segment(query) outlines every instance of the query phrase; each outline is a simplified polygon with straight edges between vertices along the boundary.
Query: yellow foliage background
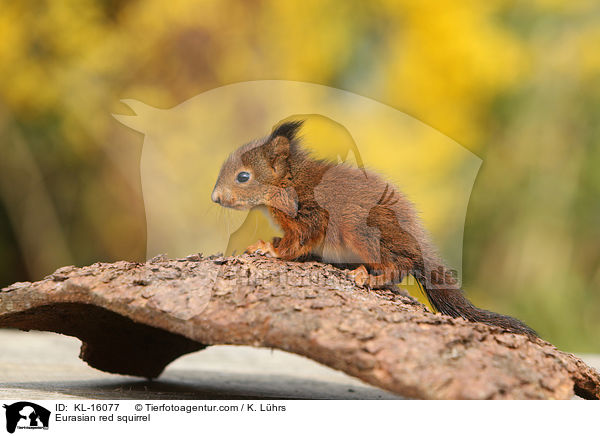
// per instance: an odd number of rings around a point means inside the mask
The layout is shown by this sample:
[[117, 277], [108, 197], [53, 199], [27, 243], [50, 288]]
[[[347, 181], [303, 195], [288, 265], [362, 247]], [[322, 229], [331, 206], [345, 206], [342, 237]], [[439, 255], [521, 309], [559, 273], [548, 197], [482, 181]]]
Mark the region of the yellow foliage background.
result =
[[140, 260], [145, 257], [145, 220], [139, 170], [142, 136], [115, 122], [110, 113], [128, 113], [120, 98], [133, 98], [166, 109], [202, 92], [233, 82], [264, 79], [281, 79], [317, 83], [339, 88], [377, 100], [419, 119], [476, 153], [484, 160], [470, 201], [465, 230], [464, 271], [465, 290], [477, 305], [520, 317], [557, 345], [578, 352], [600, 351], [600, 125], [600, 3], [591, 0], [479, 1], [474, 0], [286, 1], [175, 1], [8, 0], [0, 7], [0, 285], [41, 278], [59, 266], [121, 259]]

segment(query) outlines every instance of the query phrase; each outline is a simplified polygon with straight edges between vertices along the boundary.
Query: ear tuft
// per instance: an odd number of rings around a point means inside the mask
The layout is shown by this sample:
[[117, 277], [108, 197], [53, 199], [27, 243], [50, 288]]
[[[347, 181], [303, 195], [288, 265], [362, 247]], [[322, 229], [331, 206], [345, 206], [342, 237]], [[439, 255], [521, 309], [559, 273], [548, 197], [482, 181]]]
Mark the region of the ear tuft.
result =
[[303, 124], [304, 120], [295, 121], [285, 122], [279, 125], [275, 128], [271, 134], [269, 139], [271, 140], [279, 136], [287, 138], [290, 142], [295, 139], [297, 134], [299, 130]]

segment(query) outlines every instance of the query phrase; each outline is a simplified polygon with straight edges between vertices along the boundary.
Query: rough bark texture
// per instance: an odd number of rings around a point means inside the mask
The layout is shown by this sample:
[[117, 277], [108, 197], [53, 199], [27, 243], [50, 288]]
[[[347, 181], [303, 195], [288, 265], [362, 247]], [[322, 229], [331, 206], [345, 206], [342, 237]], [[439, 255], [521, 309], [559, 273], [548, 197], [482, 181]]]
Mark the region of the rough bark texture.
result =
[[82, 340], [81, 358], [97, 369], [122, 374], [157, 377], [168, 363], [183, 354], [218, 344], [242, 344], [276, 348], [303, 355], [405, 397], [431, 399], [568, 399], [575, 393], [585, 398], [600, 398], [600, 375], [574, 356], [560, 351], [547, 342], [505, 332], [497, 328], [431, 313], [412, 298], [385, 290], [369, 290], [355, 286], [342, 270], [315, 262], [288, 262], [257, 256], [203, 258], [195, 254], [184, 259], [170, 260], [160, 256], [144, 264], [125, 262], [110, 264], [99, 263], [83, 268], [65, 267], [39, 282], [14, 284], [0, 291], [0, 327], [53, 331], [77, 337]]

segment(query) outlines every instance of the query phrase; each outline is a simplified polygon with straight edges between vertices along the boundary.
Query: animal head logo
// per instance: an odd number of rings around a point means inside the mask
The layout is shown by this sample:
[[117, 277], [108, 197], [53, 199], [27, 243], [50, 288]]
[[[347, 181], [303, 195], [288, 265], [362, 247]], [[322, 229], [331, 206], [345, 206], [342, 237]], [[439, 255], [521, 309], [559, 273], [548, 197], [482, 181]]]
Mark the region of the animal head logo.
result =
[[[243, 166], [242, 153], [234, 153], [241, 145], [262, 137], [286, 121], [304, 120], [300, 135], [303, 145], [320, 158], [372, 169], [394, 182], [417, 207], [426, 227], [449, 264], [459, 271], [462, 264], [462, 244], [465, 215], [471, 191], [481, 160], [459, 144], [419, 121], [399, 111], [370, 99], [337, 89], [309, 83], [286, 81], [253, 81], [229, 85], [205, 92], [170, 109], [158, 109], [135, 100], [122, 100], [136, 115], [114, 115], [117, 120], [144, 135], [141, 163], [141, 178], [147, 221], [147, 258], [162, 253], [177, 257], [199, 252], [206, 254], [239, 252], [258, 239], [268, 240], [279, 232], [263, 214], [256, 210], [222, 209], [212, 201], [211, 196], [222, 195], [222, 202], [232, 201], [226, 193], [212, 192], [223, 162], [227, 159], [238, 159], [239, 169]], [[294, 193], [289, 191], [268, 192], [290, 215], [294, 213]], [[382, 211], [391, 200], [378, 193], [372, 204]], [[362, 219], [370, 232], [380, 232], [372, 216], [370, 227], [368, 210]], [[315, 189], [315, 199], [327, 194]], [[244, 171], [226, 175], [235, 178]], [[250, 144], [247, 151], [260, 144]], [[237, 199], [240, 203], [251, 199]]]
[[17, 428], [35, 429], [40, 428], [46, 429], [49, 427], [49, 423], [51, 412], [43, 407], [31, 402], [21, 401], [23, 402], [17, 402], [10, 405], [4, 405], [6, 418], [6, 428], [9, 433], [14, 433]]

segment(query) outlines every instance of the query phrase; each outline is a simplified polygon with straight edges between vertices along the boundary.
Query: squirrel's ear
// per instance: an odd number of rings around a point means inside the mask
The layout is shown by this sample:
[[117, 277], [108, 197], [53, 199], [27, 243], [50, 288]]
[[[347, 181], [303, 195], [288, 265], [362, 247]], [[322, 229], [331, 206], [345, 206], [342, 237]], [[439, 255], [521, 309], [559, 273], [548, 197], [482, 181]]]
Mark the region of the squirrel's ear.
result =
[[287, 160], [290, 154], [290, 143], [288, 139], [282, 136], [277, 136], [265, 144], [265, 157], [270, 165], [276, 173], [283, 175], [287, 167]]
[[290, 153], [291, 142], [295, 139], [298, 132], [302, 126], [304, 121], [299, 119], [298, 121], [290, 121], [279, 124], [272, 132], [267, 141], [265, 151], [265, 156], [271, 166], [278, 175], [284, 176], [287, 169], [287, 158], [289, 157]]
[[290, 143], [288, 139], [282, 136], [278, 136], [273, 139], [270, 143], [270, 147], [272, 152], [275, 157], [282, 157], [286, 158], [289, 157], [290, 151]]

